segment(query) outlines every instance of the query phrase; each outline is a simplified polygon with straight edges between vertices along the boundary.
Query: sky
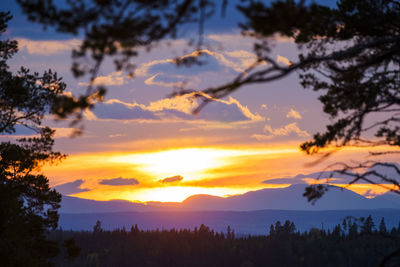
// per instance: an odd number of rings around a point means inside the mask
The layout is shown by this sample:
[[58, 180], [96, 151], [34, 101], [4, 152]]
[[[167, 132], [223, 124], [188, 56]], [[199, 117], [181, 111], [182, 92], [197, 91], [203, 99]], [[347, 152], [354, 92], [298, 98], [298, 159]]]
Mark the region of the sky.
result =
[[[201, 56], [206, 65], [176, 68], [172, 60], [178, 56], [192, 55], [194, 48], [189, 46], [187, 38], [183, 35], [174, 40], [164, 40], [148, 53], [143, 48], [133, 60], [136, 67], [134, 79], [130, 79], [127, 73], [116, 71], [110, 59], [105, 61], [95, 82], [106, 86], [108, 90], [104, 102], [97, 104], [94, 109], [85, 111], [83, 120], [84, 132], [81, 136], [70, 138], [73, 131], [68, 121], [56, 122], [49, 117], [45, 123], [57, 129], [55, 149], [69, 155], [66, 159], [56, 165], [44, 166], [41, 171], [49, 178], [50, 184], [66, 195], [98, 200], [121, 199], [144, 202], [150, 201], [179, 202], [194, 194], [207, 194], [219, 196], [234, 195], [269, 187], [283, 188], [293, 184], [310, 182], [316, 172], [335, 162], [367, 159], [369, 149], [343, 149], [321, 163], [311, 164], [319, 158], [306, 155], [299, 150], [299, 145], [323, 129], [330, 120], [323, 112], [317, 93], [301, 88], [297, 73], [272, 83], [247, 86], [225, 98], [210, 102], [195, 116], [192, 111], [201, 103], [188, 95], [171, 98], [170, 94], [180, 87], [203, 89], [230, 81], [254, 61], [253, 39], [241, 35], [237, 23], [242, 18], [232, 5], [228, 5], [226, 18], [217, 18], [205, 23], [204, 48]], [[20, 51], [8, 62], [14, 71], [23, 65], [34, 71], [42, 72], [50, 68], [59, 74], [67, 84], [67, 91], [75, 95], [84, 92], [88, 81], [84, 79], [76, 80], [71, 73], [71, 49], [80, 45], [81, 37], [59, 34], [51, 28], [44, 32], [41, 26], [28, 22], [14, 1], [7, 0], [0, 3], [2, 10], [11, 10], [14, 16], [3, 38], [17, 39]], [[277, 44], [271, 54], [283, 66], [295, 60], [298, 50], [291, 39], [277, 36], [269, 41]], [[370, 197], [386, 191], [366, 184], [350, 187], [350, 189]], [[347, 183], [346, 178], [338, 177], [331, 181], [339, 186]], [[386, 156], [385, 161], [398, 162], [398, 157]], [[15, 138], [15, 136], [3, 136], [2, 139]], [[17, 135], [26, 134], [22, 129]]]

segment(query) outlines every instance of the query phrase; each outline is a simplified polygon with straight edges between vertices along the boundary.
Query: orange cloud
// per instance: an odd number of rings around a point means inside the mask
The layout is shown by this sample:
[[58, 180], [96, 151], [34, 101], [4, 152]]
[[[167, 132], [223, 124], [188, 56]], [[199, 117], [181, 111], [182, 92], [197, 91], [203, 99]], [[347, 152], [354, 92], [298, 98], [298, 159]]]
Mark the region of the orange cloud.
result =
[[22, 38], [17, 38], [19, 48], [22, 50], [26, 50], [29, 54], [36, 55], [40, 55], [42, 56], [58, 54], [68, 51], [70, 51], [74, 48], [79, 46], [82, 41], [78, 39], [64, 40], [63, 41], [43, 40], [39, 41]]
[[267, 125], [264, 127], [264, 131], [274, 136], [287, 136], [292, 133], [294, 133], [298, 135], [300, 137], [308, 137], [310, 136], [308, 132], [304, 130], [301, 130], [297, 125], [297, 123], [292, 123], [280, 128], [273, 128], [269, 125]]
[[[119, 72], [113, 72], [106, 76], [100, 76], [96, 77], [93, 81], [93, 85], [115, 86], [117, 86], [124, 85], [126, 82], [126, 78], [123, 76], [121, 71], [117, 71]], [[84, 82], [80, 82], [79, 81], [78, 86], [87, 86], [90, 84], [85, 82]]]
[[196, 115], [193, 115], [193, 111], [199, 106], [202, 100], [195, 97], [193, 93], [184, 95], [167, 98], [151, 102], [147, 105], [135, 103], [127, 103], [116, 99], [112, 99], [99, 104], [91, 111], [86, 111], [85, 115], [88, 120], [123, 120], [127, 121], [132, 120], [139, 120], [153, 122], [171, 121], [182, 122], [207, 122], [211, 121], [223, 123], [230, 123], [239, 124], [262, 121], [265, 119], [258, 114], [251, 112], [247, 106], [243, 106], [239, 101], [232, 97], [227, 100], [213, 99], [209, 96], [203, 93], [204, 98], [212, 99], [212, 101]]
[[302, 119], [302, 117], [300, 113], [292, 108], [291, 108], [289, 112], [287, 113], [286, 118], [301, 119]]
[[281, 63], [287, 66], [290, 66], [292, 63], [289, 59], [280, 55], [277, 55], [277, 59], [276, 59], [278, 63]]

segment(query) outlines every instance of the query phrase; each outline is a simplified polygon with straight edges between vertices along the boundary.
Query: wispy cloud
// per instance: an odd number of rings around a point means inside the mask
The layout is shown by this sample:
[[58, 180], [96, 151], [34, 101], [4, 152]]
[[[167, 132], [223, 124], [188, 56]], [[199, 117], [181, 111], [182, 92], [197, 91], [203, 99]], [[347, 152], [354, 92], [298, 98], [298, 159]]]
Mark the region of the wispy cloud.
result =
[[286, 114], [286, 118], [301, 119], [302, 119], [302, 117], [300, 113], [292, 108], [291, 108], [289, 112]]
[[[125, 77], [123, 76], [121, 71], [117, 72], [113, 72], [108, 75], [104, 76], [100, 76], [96, 77], [93, 81], [93, 85], [115, 86], [125, 85], [127, 77]], [[80, 82], [79, 81], [78, 86], [87, 86], [90, 84], [86, 82]]]
[[77, 39], [54, 41], [56, 40], [33, 40], [22, 38], [17, 38], [18, 43], [20, 50], [26, 50], [29, 54], [33, 55], [48, 56], [56, 54], [60, 54], [65, 52], [70, 51], [74, 48], [79, 46], [82, 40]]
[[177, 67], [176, 63], [176, 59], [170, 59], [156, 60], [142, 64], [135, 72], [135, 75], [141, 77], [149, 77], [144, 81], [148, 85], [156, 85], [168, 87], [181, 87], [185, 86], [194, 87], [200, 83], [199, 75], [214, 73], [222, 73], [234, 75], [237, 73], [242, 72], [256, 61], [256, 57], [254, 54], [244, 50], [236, 50], [220, 52], [212, 51], [204, 48], [203, 50], [190, 53], [181, 57], [181, 59], [196, 58], [203, 63], [199, 65], [195, 64], [189, 67]]
[[171, 75], [173, 76], [163, 73], [158, 73], [154, 75], [153, 75], [144, 81], [145, 84], [150, 85], [156, 85], [166, 87], [178, 88], [191, 87], [196, 87], [200, 82], [200, 78], [195, 76], [190, 76], [189, 80], [187, 76], [181, 75]]
[[[112, 99], [105, 102], [97, 104], [93, 111], [87, 111], [87, 118], [90, 120], [97, 120], [101, 119], [112, 120], [128, 120], [165, 121], [203, 121], [226, 122], [255, 122], [264, 120], [259, 114], [251, 112], [248, 107], [242, 105], [239, 101], [232, 97], [227, 100], [214, 99], [196, 115], [192, 114], [193, 110], [197, 108], [202, 100], [193, 97], [193, 94], [189, 94], [170, 98], [167, 98], [152, 102], [146, 105], [135, 103], [127, 103], [116, 99]], [[211, 99], [210, 97], [204, 94], [203, 97]]]
[[283, 126], [285, 127], [278, 128], [274, 128], [271, 126], [267, 124], [264, 128], [264, 132], [268, 133], [274, 136], [287, 136], [292, 133], [294, 133], [298, 135], [300, 137], [308, 137], [310, 136], [308, 132], [304, 130], [302, 130], [298, 127], [297, 123], [292, 123], [290, 124]]
[[107, 136], [110, 138], [114, 138], [127, 136], [127, 134], [111, 134]]
[[284, 65], [288, 66], [292, 65], [292, 62], [287, 58], [278, 54], [277, 57], [277, 59], [276, 59], [278, 63], [282, 63]]
[[259, 141], [263, 141], [270, 140], [274, 138], [274, 135], [257, 134], [253, 134], [251, 137]]

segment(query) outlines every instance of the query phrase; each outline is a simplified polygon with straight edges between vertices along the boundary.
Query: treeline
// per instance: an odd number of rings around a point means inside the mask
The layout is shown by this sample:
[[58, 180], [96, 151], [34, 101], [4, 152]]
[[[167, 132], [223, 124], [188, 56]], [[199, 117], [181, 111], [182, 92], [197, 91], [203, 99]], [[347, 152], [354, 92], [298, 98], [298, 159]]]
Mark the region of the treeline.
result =
[[[400, 248], [400, 226], [387, 230], [383, 217], [377, 227], [370, 216], [366, 218], [355, 219], [350, 217], [345, 219], [331, 230], [313, 228], [302, 233], [296, 230], [295, 223], [288, 221], [282, 223], [278, 221], [267, 229], [269, 235], [261, 236], [238, 236], [229, 226], [226, 232], [215, 232], [205, 225], [199, 227], [192, 230], [188, 229], [153, 230], [149, 231], [140, 230], [137, 225], [127, 229], [123, 228], [110, 231], [102, 230], [100, 221], [95, 224], [93, 231], [71, 231], [57, 230], [50, 237], [63, 245], [64, 251], [55, 258], [54, 262], [56, 266], [205, 266], [238, 266], [242, 267], [257, 266], [378, 266], [384, 258]], [[400, 258], [391, 257], [386, 266], [400, 266]]]

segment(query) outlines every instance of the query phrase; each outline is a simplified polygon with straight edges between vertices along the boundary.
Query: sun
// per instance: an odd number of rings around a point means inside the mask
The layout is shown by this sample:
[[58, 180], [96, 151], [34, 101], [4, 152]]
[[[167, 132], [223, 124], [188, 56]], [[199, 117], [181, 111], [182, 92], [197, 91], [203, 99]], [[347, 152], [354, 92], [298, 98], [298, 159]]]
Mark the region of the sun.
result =
[[117, 162], [131, 163], [139, 170], [161, 179], [170, 176], [179, 175], [183, 176], [186, 181], [201, 179], [205, 174], [206, 176], [208, 170], [221, 167], [227, 164], [227, 158], [234, 155], [235, 151], [223, 149], [209, 148], [183, 148], [181, 149], [177, 149], [155, 152], [133, 154], [129, 155], [114, 157], [113, 160]]

